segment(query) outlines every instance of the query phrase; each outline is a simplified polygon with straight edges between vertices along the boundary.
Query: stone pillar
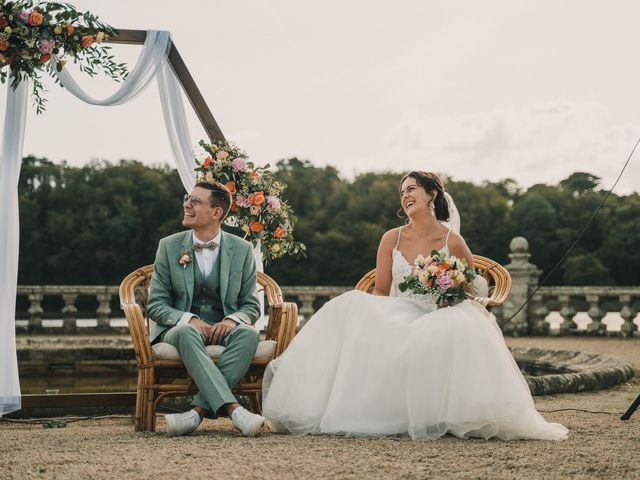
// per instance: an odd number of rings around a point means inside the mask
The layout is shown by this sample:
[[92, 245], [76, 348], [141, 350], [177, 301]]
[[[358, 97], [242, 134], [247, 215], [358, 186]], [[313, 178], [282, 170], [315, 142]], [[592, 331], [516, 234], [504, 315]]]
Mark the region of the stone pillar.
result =
[[300, 323], [300, 329], [305, 325], [310, 318], [315, 312], [313, 307], [313, 303], [316, 299], [316, 295], [310, 294], [299, 294], [299, 300], [301, 304], [299, 310], [299, 314], [304, 317]]
[[42, 321], [43, 309], [41, 303], [44, 297], [42, 287], [33, 287], [33, 290], [28, 294], [28, 298], [30, 302], [30, 306], [28, 312], [30, 316], [28, 328], [30, 332], [42, 330]]
[[97, 316], [97, 329], [100, 331], [106, 331], [110, 330], [110, 324], [109, 320], [111, 312], [110, 303], [112, 295], [106, 291], [105, 287], [105, 292], [97, 293], [96, 295], [99, 305], [96, 312]]
[[[541, 271], [534, 265], [529, 262], [530, 255], [528, 241], [523, 237], [514, 237], [510, 243], [510, 256], [511, 262], [505, 266], [512, 278], [512, 286], [510, 294], [503, 307], [503, 319], [508, 319], [517, 311], [526, 300], [529, 294], [537, 285]], [[519, 336], [534, 333], [543, 333], [538, 331], [540, 327], [540, 320], [529, 314], [528, 304], [510, 321], [502, 327], [504, 334], [514, 336]]]

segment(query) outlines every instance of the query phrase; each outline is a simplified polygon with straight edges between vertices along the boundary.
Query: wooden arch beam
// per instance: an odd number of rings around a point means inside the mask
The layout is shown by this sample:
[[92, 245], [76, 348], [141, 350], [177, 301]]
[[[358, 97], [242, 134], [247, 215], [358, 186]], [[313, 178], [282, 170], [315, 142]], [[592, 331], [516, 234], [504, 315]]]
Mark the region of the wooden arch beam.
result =
[[[172, 40], [168, 57], [169, 62], [184, 90], [193, 108], [209, 138], [212, 143], [226, 140], [222, 132], [182, 58]], [[144, 30], [124, 30], [118, 30], [118, 35], [107, 40], [108, 43], [141, 45], [145, 43], [147, 32]]]

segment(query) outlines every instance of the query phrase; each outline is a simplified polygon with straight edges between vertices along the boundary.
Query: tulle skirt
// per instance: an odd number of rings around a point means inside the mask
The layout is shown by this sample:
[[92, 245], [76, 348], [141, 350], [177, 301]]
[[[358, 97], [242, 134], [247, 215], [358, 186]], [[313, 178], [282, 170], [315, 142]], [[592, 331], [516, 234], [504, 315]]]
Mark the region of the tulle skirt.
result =
[[563, 440], [567, 437], [567, 429], [561, 425], [546, 422], [536, 409], [526, 382], [507, 347], [493, 316], [475, 302], [469, 301], [428, 313], [420, 303], [403, 298], [374, 296], [358, 291], [352, 291], [331, 300], [317, 312], [295, 338], [283, 355], [268, 365], [264, 383], [263, 413], [274, 429], [299, 434], [318, 434], [381, 435], [408, 434], [415, 439], [435, 439], [447, 434], [463, 437]]

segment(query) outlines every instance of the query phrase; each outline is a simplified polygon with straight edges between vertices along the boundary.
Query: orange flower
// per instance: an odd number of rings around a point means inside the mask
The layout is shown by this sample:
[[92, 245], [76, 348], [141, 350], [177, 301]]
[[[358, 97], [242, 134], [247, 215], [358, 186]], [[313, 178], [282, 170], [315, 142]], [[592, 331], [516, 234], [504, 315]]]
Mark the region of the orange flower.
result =
[[252, 194], [251, 194], [249, 198], [253, 205], [259, 206], [260, 205], [265, 202], [265, 197], [264, 192], [260, 191]]
[[71, 35], [73, 34], [75, 29], [74, 26], [69, 23], [68, 22], [65, 26], [68, 34]]
[[443, 264], [438, 265], [438, 273], [437, 275], [443, 274], [445, 272], [449, 269], [449, 266], [445, 263], [441, 263]]
[[51, 54], [42, 54], [40, 57], [39, 62], [40, 64], [44, 64], [48, 62], [51, 58]]
[[264, 229], [264, 224], [258, 221], [254, 221], [256, 222], [251, 222], [249, 225], [249, 227], [252, 232], [259, 233], [263, 231]]
[[203, 165], [204, 168], [208, 168], [213, 164], [213, 160], [211, 156], [209, 156], [204, 160]]
[[231, 194], [235, 193], [237, 189], [236, 188], [236, 183], [233, 181], [226, 183], [226, 185], [225, 185]]
[[81, 44], [82, 48], [86, 48], [90, 47], [93, 43], [94, 41], [94, 37], [91, 35], [85, 35], [87, 36], [83, 36], [81, 40]]
[[284, 227], [280, 226], [276, 228], [276, 229], [274, 232], [274, 237], [277, 239], [279, 239], [283, 237], [286, 232], [286, 230]]
[[9, 45], [8, 41], [4, 38], [0, 37], [0, 51], [5, 51], [8, 49]]
[[237, 204], [235, 200], [236, 199], [233, 199], [230, 207], [230, 211], [234, 213], [237, 212], [238, 208]]
[[43, 15], [35, 9], [30, 15], [28, 21], [29, 24], [33, 26], [38, 26], [42, 24], [44, 19]]
[[254, 180], [258, 180], [259, 178], [259, 174], [257, 172], [253, 171], [249, 173]]

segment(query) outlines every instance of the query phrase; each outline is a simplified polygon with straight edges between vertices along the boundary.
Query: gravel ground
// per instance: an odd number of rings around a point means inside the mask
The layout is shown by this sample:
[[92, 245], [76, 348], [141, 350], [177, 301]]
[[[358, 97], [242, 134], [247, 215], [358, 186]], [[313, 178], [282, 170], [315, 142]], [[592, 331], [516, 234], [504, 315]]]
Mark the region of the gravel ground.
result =
[[[238, 479], [243, 478], [287, 479], [326, 478], [525, 479], [640, 479], [640, 411], [627, 422], [620, 421], [619, 416], [640, 392], [640, 379], [638, 375], [629, 383], [604, 391], [534, 397], [538, 408], [548, 420], [564, 424], [570, 431], [569, 440], [562, 442], [532, 441], [464, 440], [448, 437], [435, 441], [413, 441], [405, 437], [365, 438], [326, 436], [303, 437], [266, 433], [248, 440], [232, 430], [229, 420], [207, 420], [195, 435], [171, 439], [165, 436], [163, 419], [159, 419], [158, 433], [134, 433], [131, 419], [127, 417], [84, 420], [68, 424], [66, 428], [43, 429], [41, 421], [31, 424], [1, 421], [0, 426], [0, 479], [47, 478], [69, 479], [148, 478]], [[640, 369], [640, 339], [601, 339], [560, 337], [507, 339], [510, 345], [573, 350], [604, 353], [625, 359]]]

